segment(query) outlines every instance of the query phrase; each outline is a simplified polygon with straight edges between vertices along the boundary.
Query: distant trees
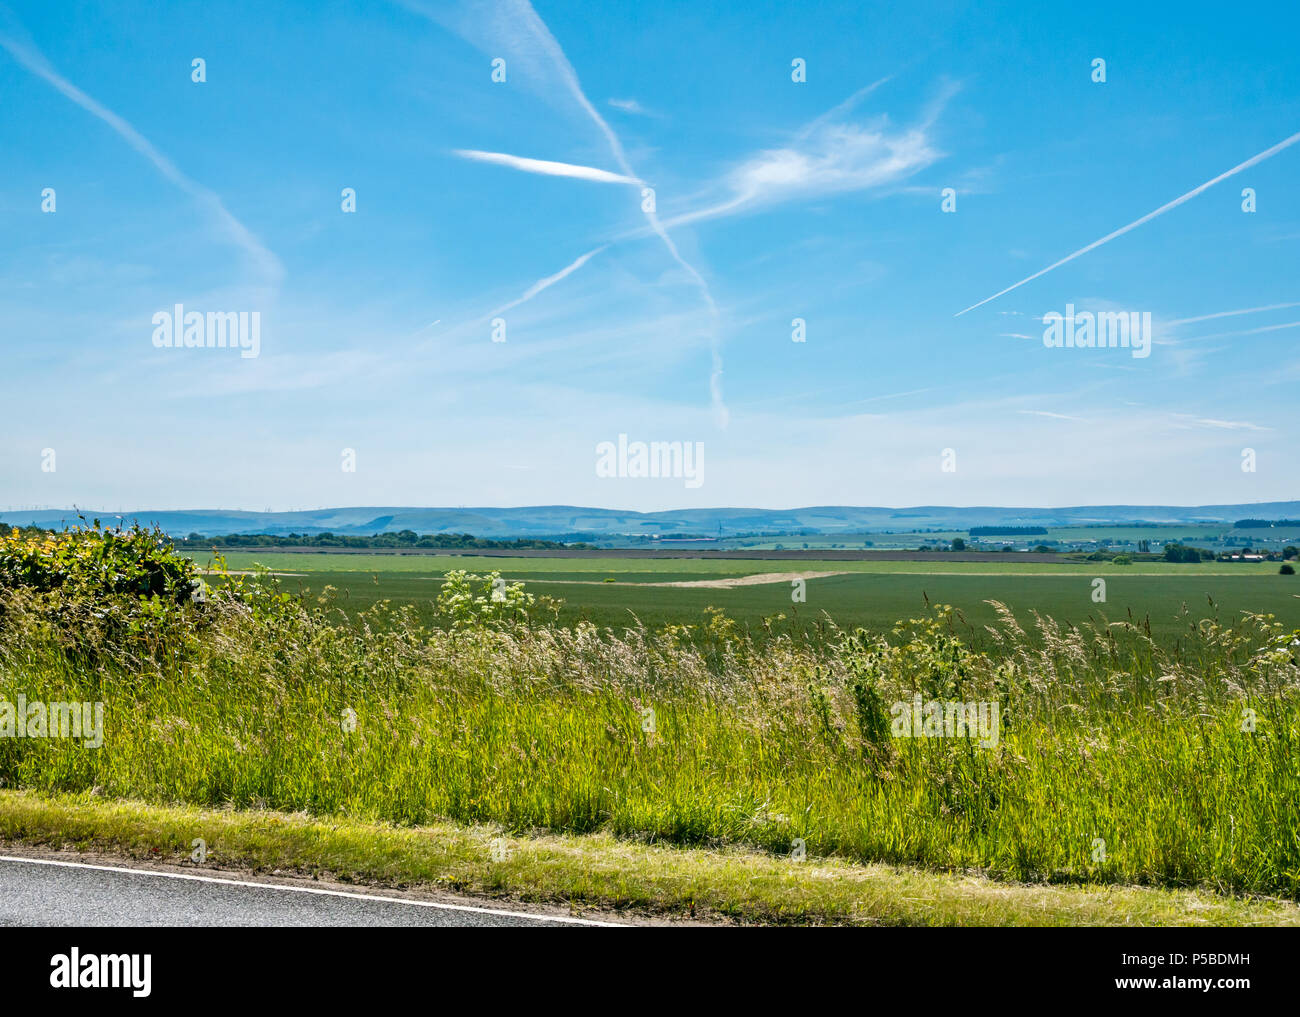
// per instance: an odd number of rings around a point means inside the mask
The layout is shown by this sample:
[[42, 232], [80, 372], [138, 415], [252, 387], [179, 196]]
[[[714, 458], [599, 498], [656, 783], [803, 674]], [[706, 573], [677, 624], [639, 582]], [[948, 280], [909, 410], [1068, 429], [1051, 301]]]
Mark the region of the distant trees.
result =
[[497, 540], [475, 537], [471, 534], [418, 534], [409, 529], [391, 533], [367, 535], [339, 535], [328, 532], [313, 534], [231, 534], [206, 537], [196, 533], [175, 541], [176, 546], [182, 548], [209, 548], [215, 546], [234, 548], [273, 548], [282, 547], [372, 549], [398, 548], [459, 549], [586, 549], [594, 546], [586, 543], [566, 543], [549, 540], [524, 538], [512, 540]]
[[1203, 559], [1199, 549], [1176, 543], [1164, 544], [1164, 560], [1171, 562], [1184, 563], [1198, 563]]
[[966, 548], [966, 543], [964, 539], [960, 537], [952, 538], [951, 545], [953, 551], [964, 551]]

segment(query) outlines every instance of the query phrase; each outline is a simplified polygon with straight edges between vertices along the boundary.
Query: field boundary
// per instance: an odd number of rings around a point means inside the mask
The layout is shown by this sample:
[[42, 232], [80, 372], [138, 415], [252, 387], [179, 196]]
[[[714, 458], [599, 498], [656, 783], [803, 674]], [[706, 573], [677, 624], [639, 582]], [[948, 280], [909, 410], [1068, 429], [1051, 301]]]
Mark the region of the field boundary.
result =
[[922, 561], [976, 562], [1017, 560], [1021, 562], [1062, 563], [1063, 554], [1027, 552], [932, 552], [838, 549], [776, 550], [642, 549], [481, 549], [301, 547], [287, 546], [218, 546], [211, 548], [185, 548], [186, 553], [197, 554], [212, 550], [222, 553], [261, 553], [443, 557], [639, 559], [656, 559], [838, 561]]

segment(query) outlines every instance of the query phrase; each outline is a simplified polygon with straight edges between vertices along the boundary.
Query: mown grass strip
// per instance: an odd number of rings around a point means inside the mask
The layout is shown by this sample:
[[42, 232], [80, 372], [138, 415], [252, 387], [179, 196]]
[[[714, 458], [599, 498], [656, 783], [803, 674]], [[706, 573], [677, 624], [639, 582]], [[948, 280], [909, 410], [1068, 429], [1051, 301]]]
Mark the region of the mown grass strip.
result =
[[416, 828], [278, 813], [154, 806], [132, 801], [103, 801], [87, 796], [42, 796], [27, 792], [0, 791], [0, 839], [9, 844], [101, 852], [133, 859], [190, 865], [194, 839], [206, 842], [206, 864], [195, 871], [247, 870], [291, 872], [374, 886], [452, 890], [502, 900], [620, 910], [635, 914], [727, 920], [748, 923], [909, 926], [957, 925], [1048, 926], [1076, 925], [1203, 926], [1300, 925], [1300, 907], [1285, 901], [1125, 886], [1008, 884], [982, 877], [876, 864], [860, 865], [827, 858], [799, 862], [754, 851], [679, 848], [621, 840], [606, 834], [510, 836], [495, 827], [434, 823]]

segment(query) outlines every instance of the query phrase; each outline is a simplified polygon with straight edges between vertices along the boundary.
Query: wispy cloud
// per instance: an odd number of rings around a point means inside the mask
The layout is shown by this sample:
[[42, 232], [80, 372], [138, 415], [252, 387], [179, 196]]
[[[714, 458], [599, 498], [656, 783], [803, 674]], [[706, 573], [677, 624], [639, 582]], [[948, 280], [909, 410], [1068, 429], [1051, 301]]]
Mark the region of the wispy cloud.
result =
[[605, 249], [609, 245], [603, 245], [580, 256], [570, 264], [555, 274], [545, 277], [532, 285], [518, 298], [490, 312], [487, 317], [491, 318], [520, 305], [533, 298], [546, 289], [562, 280], [580, 268], [593, 257]]
[[729, 194], [720, 200], [672, 218], [667, 225], [675, 226], [749, 211], [800, 198], [882, 188], [895, 185], [936, 162], [942, 155], [930, 139], [929, 129], [953, 87], [947, 87], [927, 111], [921, 123], [906, 129], [893, 129], [886, 118], [879, 117], [869, 124], [852, 123], [844, 119], [856, 104], [888, 79], [866, 86], [796, 132], [787, 145], [758, 153], [727, 172], [722, 185]]
[[627, 99], [611, 98], [606, 101], [608, 105], [623, 112], [633, 115], [658, 118], [660, 114], [653, 112], [634, 99]]
[[956, 313], [954, 317], [960, 316], [1010, 292], [1142, 225], [1189, 201], [1214, 185], [1271, 157], [1300, 141], [1300, 133], [1297, 133], [1243, 162], [1136, 220], [1108, 234], [1039, 271], [988, 297]]
[[148, 159], [164, 177], [198, 202], [213, 219], [228, 240], [245, 251], [267, 285], [277, 285], [283, 277], [285, 271], [279, 260], [248, 228], [226, 209], [218, 195], [194, 181], [180, 170], [147, 139], [121, 116], [104, 106], [60, 75], [37, 48], [14, 37], [12, 33], [16, 24], [6, 9], [5, 13], [9, 28], [0, 31], [0, 45], [23, 67], [44, 80], [73, 102], [107, 124], [138, 153]]
[[454, 154], [463, 158], [505, 166], [519, 171], [543, 175], [575, 178], [594, 182], [639, 185], [643, 182], [635, 177], [622, 175], [591, 167], [554, 161], [540, 160], [501, 153], [471, 150], [454, 150]]
[[197, 378], [192, 373], [176, 371], [174, 379], [160, 388], [171, 399], [198, 399], [265, 392], [300, 392], [322, 388], [349, 388], [355, 393], [360, 379], [365, 378], [373, 384], [377, 379], [394, 377], [401, 374], [391, 358], [361, 350], [345, 350], [332, 352], [313, 352], [309, 354], [265, 354], [255, 360], [220, 362]]
[[1030, 415], [1048, 418], [1078, 422], [1087, 422], [1084, 418], [1047, 411], [1021, 409], [1016, 412], [1025, 415]]
[[[1264, 427], [1245, 421], [1236, 421], [1207, 418], [1192, 418], [1191, 422], [1196, 425], [1209, 428], [1228, 430], [1268, 431], [1272, 428]], [[1187, 415], [1177, 414], [1175, 416], [1183, 417]]]

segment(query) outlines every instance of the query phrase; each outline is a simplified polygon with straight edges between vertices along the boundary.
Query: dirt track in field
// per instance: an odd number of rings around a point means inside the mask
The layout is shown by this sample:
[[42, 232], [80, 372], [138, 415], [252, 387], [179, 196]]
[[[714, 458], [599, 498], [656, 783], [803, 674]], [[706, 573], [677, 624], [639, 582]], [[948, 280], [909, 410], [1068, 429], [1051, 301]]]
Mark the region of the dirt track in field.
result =
[[791, 581], [798, 579], [807, 580], [847, 574], [841, 571], [821, 571], [817, 572], [784, 572], [755, 574], [743, 576], [701, 580], [647, 583], [638, 585], [690, 588], [729, 588]]
[[818, 572], [787, 572], [752, 574], [743, 576], [684, 581], [646, 582], [613, 582], [590, 580], [556, 580], [525, 578], [517, 580], [527, 585], [535, 583], [554, 583], [566, 585], [594, 585], [650, 587], [699, 588], [722, 589], [791, 581], [797, 579], [806, 580], [848, 574], [842, 571], [822, 571]]
[[303, 577], [307, 573], [287, 572], [263, 572], [243, 570], [241, 571], [232, 570], [223, 572], [216, 570], [206, 569], [208, 570], [200, 570], [200, 574], [208, 576], [215, 575], [244, 576], [268, 575], [278, 577]]

